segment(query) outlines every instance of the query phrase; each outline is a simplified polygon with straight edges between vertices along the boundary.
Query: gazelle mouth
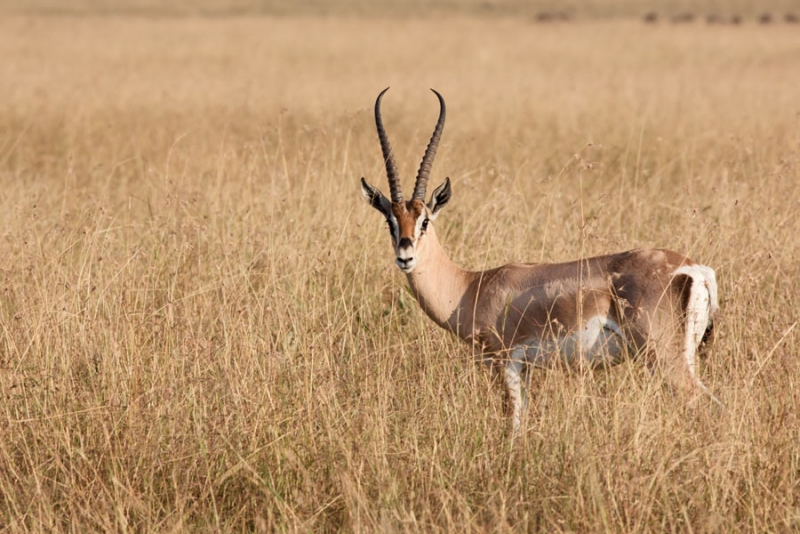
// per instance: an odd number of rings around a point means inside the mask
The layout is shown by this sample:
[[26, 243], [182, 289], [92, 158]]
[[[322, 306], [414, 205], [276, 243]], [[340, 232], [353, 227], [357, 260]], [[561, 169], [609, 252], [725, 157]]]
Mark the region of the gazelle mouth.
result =
[[415, 267], [417, 262], [416, 262], [415, 258], [410, 258], [406, 259], [396, 258], [396, 264], [402, 272], [406, 273], [410, 273]]

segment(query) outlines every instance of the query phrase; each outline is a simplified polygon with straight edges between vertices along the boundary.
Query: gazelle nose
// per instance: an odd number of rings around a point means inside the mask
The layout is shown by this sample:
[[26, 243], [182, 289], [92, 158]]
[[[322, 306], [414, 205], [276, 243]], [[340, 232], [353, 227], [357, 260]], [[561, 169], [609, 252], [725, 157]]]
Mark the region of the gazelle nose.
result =
[[403, 272], [407, 273], [411, 272], [411, 270], [415, 268], [416, 264], [416, 260], [413, 256], [411, 257], [402, 257], [398, 256], [396, 260], [396, 264]]
[[396, 252], [396, 263], [401, 270], [408, 270], [412, 269], [416, 263], [414, 246], [411, 239], [407, 237], [400, 238]]

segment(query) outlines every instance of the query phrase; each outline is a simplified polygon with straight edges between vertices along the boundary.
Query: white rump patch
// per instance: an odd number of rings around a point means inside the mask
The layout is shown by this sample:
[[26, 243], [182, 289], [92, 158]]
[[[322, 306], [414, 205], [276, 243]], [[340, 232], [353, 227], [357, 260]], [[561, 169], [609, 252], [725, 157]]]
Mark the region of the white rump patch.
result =
[[715, 275], [715, 271], [710, 267], [698, 264], [698, 265], [691, 266], [705, 279], [705, 285], [709, 292], [710, 298], [710, 304], [709, 302], [710, 312], [712, 316], [719, 311], [718, 296], [718, 288]]
[[683, 266], [673, 272], [673, 275], [683, 274], [689, 276], [692, 280], [686, 311], [686, 319], [683, 356], [689, 373], [695, 384], [699, 389], [707, 394], [717, 403], [722, 404], [706, 387], [696, 375], [696, 352], [705, 334], [706, 330], [710, 325], [713, 314], [717, 312], [719, 308], [717, 297], [717, 287], [714, 270], [709, 267], [701, 265], [692, 265], [690, 266]]
[[714, 271], [709, 267], [701, 265], [692, 265], [690, 266], [683, 266], [673, 272], [673, 275], [683, 274], [692, 278], [692, 285], [686, 311], [687, 315], [687, 334], [686, 343], [694, 342], [693, 350], [700, 344], [712, 317], [719, 309], [717, 294], [718, 290]]

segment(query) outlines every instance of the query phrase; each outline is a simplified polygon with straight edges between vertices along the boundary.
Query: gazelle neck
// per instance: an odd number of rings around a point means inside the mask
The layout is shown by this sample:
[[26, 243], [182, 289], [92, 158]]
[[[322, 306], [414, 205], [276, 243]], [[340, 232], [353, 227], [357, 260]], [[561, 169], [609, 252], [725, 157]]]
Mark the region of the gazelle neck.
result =
[[442, 248], [435, 233], [435, 229], [431, 227], [427, 233], [423, 251], [419, 255], [419, 262], [412, 272], [406, 275], [412, 292], [422, 308], [430, 318], [440, 326], [460, 335], [458, 326], [459, 322], [460, 307], [472, 305], [463, 301], [475, 273], [465, 271], [452, 262]]

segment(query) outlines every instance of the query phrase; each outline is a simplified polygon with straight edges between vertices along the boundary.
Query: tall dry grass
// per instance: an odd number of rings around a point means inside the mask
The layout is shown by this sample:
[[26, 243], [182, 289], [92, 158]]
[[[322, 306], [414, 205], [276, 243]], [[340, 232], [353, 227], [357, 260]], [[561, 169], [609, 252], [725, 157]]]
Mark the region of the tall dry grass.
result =
[[[798, 268], [800, 34], [790, 27], [654, 28], [626, 22], [539, 26], [505, 20], [187, 19], [8, 17], [0, 20], [0, 469], [0, 524], [7, 532], [98, 531], [790, 531], [800, 527]], [[451, 176], [455, 198], [436, 223], [446, 250], [465, 267], [480, 268], [513, 260], [554, 261], [642, 246], [670, 247], [717, 268], [723, 311], [715, 348], [700, 375], [728, 407], [690, 406], [635, 362], [598, 374], [537, 372], [526, 433], [513, 444], [507, 436], [498, 387], [462, 344], [434, 326], [410, 298], [392, 257], [383, 223], [359, 196], [360, 175], [386, 188], [370, 109], [378, 91], [389, 84], [384, 116], [408, 187], [438, 112], [428, 86], [444, 93], [450, 112], [432, 182]]]

